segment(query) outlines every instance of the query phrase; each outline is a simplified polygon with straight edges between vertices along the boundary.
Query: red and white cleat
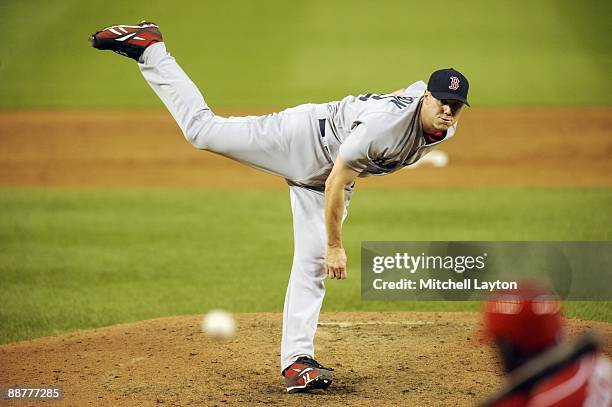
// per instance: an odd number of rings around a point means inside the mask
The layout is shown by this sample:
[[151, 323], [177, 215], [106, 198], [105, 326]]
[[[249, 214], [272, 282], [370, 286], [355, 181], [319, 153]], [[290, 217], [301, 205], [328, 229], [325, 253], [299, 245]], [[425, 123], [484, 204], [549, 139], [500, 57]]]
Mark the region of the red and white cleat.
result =
[[291, 365], [283, 371], [288, 394], [289, 393], [307, 392], [314, 389], [326, 389], [331, 385], [333, 377], [333, 369], [325, 367], [321, 365], [313, 359], [308, 357], [300, 357]]
[[144, 21], [137, 25], [117, 25], [105, 28], [91, 35], [90, 42], [94, 48], [102, 50], [110, 50], [138, 61], [146, 48], [154, 43], [163, 41], [162, 35], [158, 26], [154, 23]]

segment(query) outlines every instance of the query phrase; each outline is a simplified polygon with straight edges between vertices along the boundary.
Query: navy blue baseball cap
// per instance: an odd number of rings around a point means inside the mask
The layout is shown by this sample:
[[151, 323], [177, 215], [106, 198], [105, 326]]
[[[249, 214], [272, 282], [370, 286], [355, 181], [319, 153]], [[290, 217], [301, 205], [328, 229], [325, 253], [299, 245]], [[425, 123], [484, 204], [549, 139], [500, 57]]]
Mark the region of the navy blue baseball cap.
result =
[[467, 99], [469, 87], [469, 83], [466, 77], [458, 71], [452, 68], [442, 69], [436, 71], [431, 74], [427, 87], [431, 94], [437, 99], [442, 100], [442, 99], [457, 100], [469, 106]]

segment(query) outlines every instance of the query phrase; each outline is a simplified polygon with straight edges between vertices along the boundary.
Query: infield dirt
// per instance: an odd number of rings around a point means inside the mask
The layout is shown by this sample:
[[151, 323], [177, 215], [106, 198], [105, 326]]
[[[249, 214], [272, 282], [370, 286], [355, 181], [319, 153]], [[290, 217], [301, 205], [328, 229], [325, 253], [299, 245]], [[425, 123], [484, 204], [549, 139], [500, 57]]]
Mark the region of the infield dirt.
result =
[[[268, 175], [216, 155], [195, 150], [184, 139], [177, 125], [165, 110], [149, 111], [46, 111], [0, 112], [0, 185], [11, 186], [54, 187], [200, 187], [229, 189], [244, 188], [286, 188], [283, 179]], [[464, 113], [456, 136], [439, 147], [450, 156], [449, 166], [442, 168], [422, 167], [414, 171], [404, 170], [386, 177], [373, 177], [358, 180], [357, 188], [461, 187], [522, 186], [531, 187], [612, 186], [612, 140], [610, 129], [612, 122], [612, 108], [559, 109], [471, 109]]]

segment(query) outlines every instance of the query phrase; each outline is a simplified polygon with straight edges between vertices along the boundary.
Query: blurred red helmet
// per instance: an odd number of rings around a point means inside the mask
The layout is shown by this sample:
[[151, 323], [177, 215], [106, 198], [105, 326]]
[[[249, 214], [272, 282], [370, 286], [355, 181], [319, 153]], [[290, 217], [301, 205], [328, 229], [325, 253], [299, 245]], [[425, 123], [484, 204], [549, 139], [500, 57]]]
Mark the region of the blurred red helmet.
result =
[[495, 293], [484, 305], [484, 333], [486, 338], [493, 340], [502, 339], [524, 351], [530, 352], [542, 350], [558, 342], [562, 333], [564, 323], [561, 314], [561, 304], [557, 296], [551, 291], [534, 282], [522, 282], [517, 290], [506, 290]]

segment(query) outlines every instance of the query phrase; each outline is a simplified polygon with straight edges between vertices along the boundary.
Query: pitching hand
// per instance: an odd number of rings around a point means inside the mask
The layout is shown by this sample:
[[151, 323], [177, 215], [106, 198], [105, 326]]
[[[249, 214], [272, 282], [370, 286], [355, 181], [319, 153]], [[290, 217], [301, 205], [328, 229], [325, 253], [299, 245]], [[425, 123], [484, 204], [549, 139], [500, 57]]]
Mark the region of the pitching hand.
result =
[[344, 248], [340, 247], [332, 247], [328, 246], [326, 255], [325, 260], [325, 270], [329, 278], [334, 279], [345, 279], [347, 275], [346, 267], [347, 259]]

